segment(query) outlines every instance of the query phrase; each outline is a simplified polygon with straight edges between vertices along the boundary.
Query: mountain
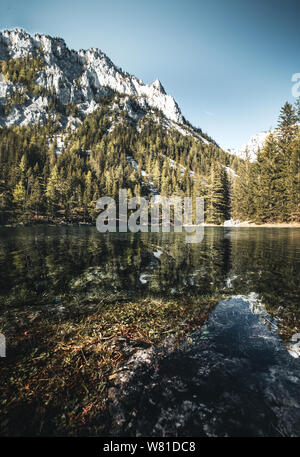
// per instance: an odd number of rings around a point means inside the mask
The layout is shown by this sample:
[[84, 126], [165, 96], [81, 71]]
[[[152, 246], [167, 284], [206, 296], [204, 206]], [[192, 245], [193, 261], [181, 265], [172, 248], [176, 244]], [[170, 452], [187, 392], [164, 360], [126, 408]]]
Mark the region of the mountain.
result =
[[152, 198], [162, 195], [206, 196], [207, 206], [207, 222], [220, 223], [229, 217], [230, 184], [239, 165], [239, 159], [222, 150], [214, 140], [186, 120], [173, 97], [167, 94], [158, 78], [151, 84], [144, 84], [141, 80], [118, 67], [100, 50], [95, 48], [76, 51], [68, 49], [63, 39], [39, 34], [32, 36], [21, 29], [1, 31], [0, 36], [0, 222], [45, 219], [71, 221], [95, 221], [96, 202], [101, 195], [109, 195], [117, 199], [120, 188], [127, 188], [129, 196], [137, 195]]
[[[154, 109], [160, 110], [168, 127], [174, 127], [183, 134], [191, 134], [207, 144], [208, 140], [197, 129], [193, 129], [185, 120], [174, 98], [166, 93], [160, 81], [156, 79], [152, 84], [145, 84], [139, 79], [123, 71], [112, 62], [101, 50], [94, 48], [79, 51], [69, 50], [63, 39], [37, 34], [32, 37], [22, 29], [4, 30], [0, 35], [0, 61], [19, 61], [19, 72], [21, 67], [24, 73], [25, 79], [13, 68], [0, 75], [0, 103], [3, 113], [5, 105], [10, 99], [11, 103], [10, 111], [6, 110], [6, 115], [0, 116], [0, 126], [23, 125], [32, 124], [39, 121], [45, 122], [49, 115], [49, 100], [55, 96], [59, 104], [66, 105], [76, 105], [77, 109], [72, 114], [64, 113], [60, 118], [60, 123], [62, 128], [69, 126], [76, 128], [86, 116], [96, 110], [101, 103], [101, 97], [106, 96], [112, 91], [129, 96], [124, 98], [122, 107], [135, 122]], [[37, 71], [27, 79], [32, 59], [35, 59]], [[33, 90], [24, 92], [21, 82], [31, 83]], [[19, 88], [22, 96], [22, 103], [17, 103], [15, 95]], [[131, 103], [133, 96], [136, 103]]]
[[243, 159], [245, 159], [247, 153], [251, 162], [255, 161], [258, 150], [263, 148], [264, 145], [267, 138], [271, 132], [269, 131], [262, 131], [262, 132], [255, 134], [251, 136], [247, 143], [242, 146], [241, 148], [237, 149], [229, 149], [228, 152], [237, 156]]

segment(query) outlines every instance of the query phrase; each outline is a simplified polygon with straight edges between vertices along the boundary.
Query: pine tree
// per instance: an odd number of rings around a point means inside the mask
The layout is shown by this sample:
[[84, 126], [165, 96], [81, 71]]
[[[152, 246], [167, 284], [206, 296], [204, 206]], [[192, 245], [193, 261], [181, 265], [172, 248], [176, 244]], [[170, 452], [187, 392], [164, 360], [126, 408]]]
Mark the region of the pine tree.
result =
[[300, 133], [298, 133], [295, 138], [293, 143], [291, 147], [290, 159], [288, 163], [287, 178], [287, 188], [288, 206], [289, 220], [293, 222], [300, 221]]
[[52, 216], [54, 215], [57, 208], [57, 206], [59, 202], [59, 176], [58, 172], [57, 165], [55, 165], [52, 170], [49, 178], [47, 183], [46, 192], [46, 196], [47, 200], [48, 208]]
[[272, 222], [285, 219], [285, 212], [286, 194], [283, 164], [283, 156], [277, 140], [274, 135], [270, 135], [264, 147], [257, 157], [257, 170], [258, 174], [257, 181], [257, 187], [255, 195], [256, 215], [259, 221], [264, 222], [268, 221]]
[[15, 187], [13, 193], [13, 200], [16, 205], [19, 209], [23, 209], [24, 207], [25, 202], [26, 198], [26, 192], [23, 180], [21, 178]]
[[42, 197], [42, 192], [40, 183], [38, 177], [34, 180], [32, 187], [28, 203], [29, 208], [34, 210], [36, 218], [38, 215], [40, 210], [41, 210], [43, 198]]
[[278, 122], [279, 134], [281, 138], [285, 143], [289, 143], [290, 142], [292, 137], [295, 133], [295, 129], [296, 129], [295, 125], [297, 121], [297, 115], [295, 111], [295, 109], [290, 103], [286, 102], [284, 106], [281, 108], [279, 117]]
[[253, 166], [250, 161], [250, 155], [247, 147], [242, 162], [240, 162], [237, 171], [237, 176], [233, 178], [232, 193], [232, 215], [234, 219], [241, 220], [251, 220], [254, 214], [254, 207], [253, 200], [255, 192], [255, 189], [253, 177]]
[[224, 170], [221, 169], [220, 165], [213, 164], [211, 168], [211, 172], [207, 188], [207, 191], [205, 201], [205, 218], [207, 223], [222, 224], [228, 217], [228, 202], [227, 200], [224, 186], [226, 182], [224, 178]]

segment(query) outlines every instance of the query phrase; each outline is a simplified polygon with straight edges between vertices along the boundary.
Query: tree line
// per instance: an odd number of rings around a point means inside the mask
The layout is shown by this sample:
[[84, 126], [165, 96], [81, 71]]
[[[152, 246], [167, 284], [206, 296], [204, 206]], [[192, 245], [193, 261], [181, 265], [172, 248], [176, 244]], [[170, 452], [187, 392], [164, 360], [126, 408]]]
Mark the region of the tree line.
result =
[[293, 105], [287, 102], [281, 109], [276, 130], [269, 135], [262, 149], [258, 151], [256, 161], [250, 163], [248, 150], [246, 152], [244, 160], [238, 164], [237, 171], [238, 176], [234, 181], [232, 196], [232, 211], [234, 219], [247, 220], [260, 223], [273, 222], [300, 222], [300, 132], [299, 128], [300, 116], [300, 102], [298, 101]]

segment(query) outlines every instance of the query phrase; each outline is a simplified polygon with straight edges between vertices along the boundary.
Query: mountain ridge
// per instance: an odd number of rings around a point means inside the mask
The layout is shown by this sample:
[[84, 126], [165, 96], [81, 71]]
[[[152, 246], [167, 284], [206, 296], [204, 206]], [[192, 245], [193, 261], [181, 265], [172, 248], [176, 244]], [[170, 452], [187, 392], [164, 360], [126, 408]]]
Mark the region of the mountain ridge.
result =
[[[124, 71], [113, 63], [107, 55], [98, 48], [82, 49], [78, 51], [70, 50], [62, 38], [53, 38], [48, 35], [36, 34], [33, 37], [23, 29], [0, 31], [0, 60], [32, 58], [39, 55], [46, 65], [37, 74], [35, 82], [38, 86], [49, 90], [54, 89], [56, 94], [62, 103], [74, 103], [79, 106], [81, 112], [85, 115], [95, 110], [97, 106], [96, 98], [107, 94], [107, 88], [126, 95], [137, 97], [138, 104], [143, 108], [148, 105], [152, 108], [157, 108], [164, 114], [167, 119], [173, 123], [184, 124], [184, 119], [174, 98], [166, 93], [160, 81], [156, 79], [152, 84], [144, 84], [140, 79]], [[34, 114], [30, 115], [30, 111], [34, 111], [34, 106], [22, 120], [16, 115], [7, 122], [11, 125], [25, 125], [36, 121], [39, 116]], [[2, 102], [6, 95], [12, 93], [12, 85], [2, 77], [0, 83], [0, 98]], [[42, 113], [45, 106], [45, 101], [40, 99], [31, 101], [40, 107], [41, 113], [40, 118], [43, 118]], [[0, 120], [3, 126], [4, 120]]]

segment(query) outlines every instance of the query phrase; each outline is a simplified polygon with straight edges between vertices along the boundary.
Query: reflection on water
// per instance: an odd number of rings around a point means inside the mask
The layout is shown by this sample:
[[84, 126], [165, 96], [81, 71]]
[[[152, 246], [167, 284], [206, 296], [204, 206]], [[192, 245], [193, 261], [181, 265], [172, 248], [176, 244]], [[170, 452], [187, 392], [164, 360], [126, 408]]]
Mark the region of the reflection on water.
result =
[[208, 296], [225, 293], [230, 295], [256, 293], [276, 323], [279, 332], [284, 340], [290, 340], [299, 329], [300, 310], [299, 301], [300, 229], [264, 228], [206, 228], [203, 242], [199, 244], [185, 244], [185, 234], [164, 234], [160, 233], [138, 234], [99, 234], [94, 227], [22, 227], [22, 228], [0, 228], [0, 307], [13, 313], [14, 308], [31, 309], [41, 309], [45, 306], [61, 311], [74, 300], [82, 303], [96, 301], [112, 293], [116, 297], [133, 299], [147, 296], [165, 298], [171, 298]]
[[279, 317], [286, 320], [288, 326], [295, 326], [298, 315], [300, 254], [300, 229], [252, 228], [206, 228], [203, 242], [199, 244], [185, 244], [185, 235], [156, 233], [142, 234], [99, 234], [94, 227], [24, 227], [24, 228], [0, 228], [0, 304], [20, 307], [31, 306], [42, 307], [66, 300], [70, 301], [75, 296], [79, 299], [96, 299], [109, 293], [133, 298], [139, 296], [180, 297], [210, 295], [217, 293], [242, 294], [257, 293], [269, 311], [276, 311]]
[[[173, 410], [169, 413], [164, 411], [164, 402], [170, 403], [171, 398], [155, 396], [155, 411], [162, 413], [161, 422], [172, 428], [180, 415], [180, 408], [186, 409], [182, 425], [172, 433], [191, 434], [201, 425], [203, 434], [243, 434], [244, 421], [224, 430], [224, 423], [236, 415], [236, 411], [244, 402], [244, 417], [253, 416], [253, 428], [249, 434], [268, 434], [280, 429], [280, 434], [300, 434], [300, 426], [290, 427], [294, 417], [299, 418], [300, 398], [294, 393], [299, 384], [300, 326], [299, 285], [300, 259], [300, 229], [266, 228], [234, 228], [206, 227], [203, 241], [199, 244], [185, 244], [185, 234], [144, 233], [140, 234], [99, 234], [94, 227], [47, 227], [0, 228], [0, 329], [5, 329], [9, 322], [27, 314], [30, 319], [46, 310], [47, 321], [63, 316], [68, 307], [66, 320], [70, 319], [73, 303], [86, 310], [91, 303], [99, 303], [108, 296], [132, 301], [144, 298], [190, 300], [206, 297], [226, 296], [234, 300], [229, 305], [219, 304], [208, 319], [206, 330], [194, 334], [192, 346], [183, 347], [182, 351], [172, 356], [171, 364], [178, 371], [174, 374]], [[241, 391], [234, 397], [232, 390], [212, 393], [205, 379], [205, 369], [210, 383], [216, 386], [218, 378], [228, 384], [232, 381], [232, 372], [222, 364], [225, 359], [235, 372]], [[243, 392], [243, 382], [257, 369], [257, 381], [252, 375], [253, 399], [247, 401], [247, 390]], [[150, 422], [145, 423], [139, 433], [162, 433], [162, 429], [156, 428], [154, 412]], [[158, 386], [171, 380], [165, 373], [158, 374]], [[198, 380], [207, 394], [207, 404], [204, 408], [205, 398], [197, 390]], [[202, 341], [206, 331], [211, 335], [209, 350]], [[221, 363], [219, 371], [215, 372], [208, 359]], [[218, 407], [224, 409], [219, 422], [215, 420]], [[279, 399], [278, 409], [269, 406], [273, 398]], [[254, 415], [257, 405], [261, 405], [261, 414], [254, 419]], [[288, 367], [287, 377], [278, 377], [280, 371]], [[282, 423], [277, 419], [279, 409], [286, 418]], [[185, 390], [176, 391], [175, 377]], [[184, 372], [179, 371], [180, 361], [186, 360]], [[189, 415], [198, 418], [195, 423], [188, 420]], [[281, 383], [275, 395], [275, 385], [279, 379]], [[193, 395], [200, 396], [193, 407]], [[242, 342], [243, 349], [238, 353], [238, 342]], [[267, 363], [265, 372], [259, 358]], [[210, 357], [203, 358], [206, 348]], [[272, 423], [269, 429], [262, 424]]]

